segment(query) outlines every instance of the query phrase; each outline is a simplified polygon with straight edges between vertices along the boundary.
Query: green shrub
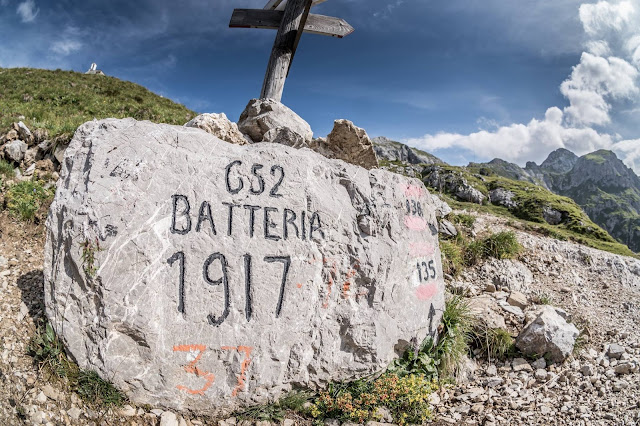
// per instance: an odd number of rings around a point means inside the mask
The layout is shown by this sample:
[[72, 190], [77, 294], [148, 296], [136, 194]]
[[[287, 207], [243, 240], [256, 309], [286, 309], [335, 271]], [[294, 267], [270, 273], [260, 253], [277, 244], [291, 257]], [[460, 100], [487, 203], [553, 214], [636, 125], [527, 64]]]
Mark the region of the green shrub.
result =
[[451, 221], [455, 224], [462, 226], [467, 229], [471, 230], [472, 229], [474, 224], [475, 224], [476, 217], [472, 215], [461, 213], [457, 214], [455, 214], [451, 215]]
[[31, 180], [27, 181], [23, 181], [11, 186], [6, 193], [5, 200], [9, 213], [14, 217], [24, 221], [31, 221], [35, 219], [38, 211], [45, 203], [53, 198], [54, 193], [54, 189], [45, 189], [42, 182], [37, 180]]
[[361, 423], [371, 420], [379, 420], [375, 414], [379, 407], [385, 407], [390, 411], [395, 422], [402, 425], [410, 423], [415, 424], [420, 424], [427, 421], [431, 416], [429, 401], [430, 396], [436, 388], [435, 383], [424, 376], [412, 374], [401, 377], [394, 374], [385, 374], [374, 380], [361, 380], [345, 384], [330, 384], [328, 391], [322, 391], [310, 411], [316, 419], [332, 418]]
[[468, 303], [463, 297], [456, 295], [449, 297], [445, 303], [445, 308], [442, 318], [442, 329], [439, 335], [439, 340], [433, 351], [435, 358], [439, 361], [438, 368], [440, 377], [446, 377], [455, 373], [463, 358], [469, 351], [470, 334], [475, 325], [475, 320], [471, 313]]
[[507, 259], [515, 257], [521, 251], [521, 247], [514, 233], [510, 231], [505, 232], [501, 232], [491, 235], [483, 240], [484, 257], [491, 257], [499, 259]]

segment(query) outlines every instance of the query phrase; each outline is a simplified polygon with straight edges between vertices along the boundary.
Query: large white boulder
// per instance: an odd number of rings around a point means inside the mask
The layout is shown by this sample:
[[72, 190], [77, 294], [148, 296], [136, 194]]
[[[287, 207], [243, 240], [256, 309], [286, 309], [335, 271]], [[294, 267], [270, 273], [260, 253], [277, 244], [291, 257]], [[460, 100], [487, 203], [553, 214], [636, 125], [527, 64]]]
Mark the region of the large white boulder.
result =
[[45, 296], [47, 315], [75, 361], [111, 380], [135, 402], [220, 416], [245, 406], [273, 400], [294, 387], [318, 388], [332, 381], [355, 379], [383, 369], [415, 339], [421, 340], [437, 330], [444, 304], [444, 291], [434, 203], [421, 182], [381, 170], [368, 170], [337, 160], [329, 160], [309, 150], [268, 143], [241, 146], [228, 143], [197, 129], [125, 120], [110, 119], [81, 125], [66, 152], [55, 198], [48, 217], [45, 262]]

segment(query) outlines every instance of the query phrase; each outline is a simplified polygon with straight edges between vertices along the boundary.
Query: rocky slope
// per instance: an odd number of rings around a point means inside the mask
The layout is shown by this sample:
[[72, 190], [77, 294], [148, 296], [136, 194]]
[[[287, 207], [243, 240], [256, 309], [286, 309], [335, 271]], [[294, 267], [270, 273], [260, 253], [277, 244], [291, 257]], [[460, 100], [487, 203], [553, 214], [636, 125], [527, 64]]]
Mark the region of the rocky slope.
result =
[[445, 164], [442, 160], [433, 155], [415, 148], [410, 147], [404, 144], [389, 139], [385, 137], [376, 137], [372, 139], [376, 156], [389, 162], [403, 162], [414, 165], [423, 164], [433, 165], [434, 164]]
[[636, 252], [640, 252], [640, 178], [611, 151], [601, 150], [579, 157], [570, 151], [562, 148], [551, 153], [541, 165], [529, 161], [524, 169], [515, 164], [496, 159], [486, 163], [470, 163], [468, 168], [495, 174], [512, 179], [535, 183], [556, 193], [571, 198], [585, 211], [594, 222], [606, 230], [617, 240]]

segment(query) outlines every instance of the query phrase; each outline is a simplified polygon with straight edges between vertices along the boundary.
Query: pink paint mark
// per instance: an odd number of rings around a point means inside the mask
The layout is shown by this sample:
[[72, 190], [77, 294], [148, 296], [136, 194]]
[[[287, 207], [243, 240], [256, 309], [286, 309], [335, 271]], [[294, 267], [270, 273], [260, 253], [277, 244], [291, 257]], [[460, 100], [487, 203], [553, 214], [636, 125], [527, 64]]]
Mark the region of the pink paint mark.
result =
[[411, 230], [417, 231], [421, 231], [426, 230], [428, 225], [425, 219], [420, 217], [414, 216], [405, 216], [404, 221], [405, 226]]
[[409, 243], [409, 252], [411, 256], [416, 257], [425, 257], [433, 255], [435, 252], [435, 248], [427, 243], [421, 242], [415, 243]]
[[417, 185], [413, 185], [409, 184], [410, 185], [404, 185], [404, 195], [407, 197], [414, 197], [418, 198], [423, 196], [424, 191], [422, 186]]
[[416, 295], [419, 300], [426, 301], [431, 299], [437, 292], [438, 288], [437, 283], [428, 284], [420, 285], [416, 290]]

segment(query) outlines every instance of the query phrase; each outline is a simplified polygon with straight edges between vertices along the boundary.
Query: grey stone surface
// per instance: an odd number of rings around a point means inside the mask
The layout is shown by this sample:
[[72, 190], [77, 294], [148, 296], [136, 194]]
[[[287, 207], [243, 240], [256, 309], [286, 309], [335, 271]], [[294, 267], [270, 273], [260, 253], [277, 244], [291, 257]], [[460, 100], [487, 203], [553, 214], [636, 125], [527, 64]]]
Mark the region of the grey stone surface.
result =
[[391, 161], [400, 161], [415, 165], [422, 164], [432, 165], [435, 164], [445, 164], [444, 162], [435, 156], [415, 148], [410, 147], [402, 143], [391, 140], [385, 137], [376, 137], [371, 139], [376, 154], [379, 159], [383, 159]]
[[199, 115], [185, 124], [185, 127], [193, 127], [201, 129], [215, 136], [224, 141], [235, 144], [244, 145], [250, 142], [239, 130], [237, 124], [230, 121], [224, 113], [205, 113]]
[[561, 223], [562, 221], [562, 212], [556, 209], [550, 208], [552, 207], [544, 206], [542, 212], [544, 220], [548, 223], [552, 225], [557, 225]]
[[439, 225], [439, 232], [443, 235], [449, 237], [453, 237], [457, 236], [458, 232], [454, 224], [449, 221], [445, 219], [441, 219]]
[[[420, 341], [437, 328], [445, 301], [434, 204], [420, 181], [377, 169], [369, 171], [338, 160], [329, 160], [309, 150], [264, 143], [242, 146], [226, 143], [199, 129], [111, 119], [81, 125], [67, 150], [55, 197], [48, 217], [45, 256], [45, 305], [50, 321], [79, 366], [97, 371], [126, 392], [133, 402], [220, 416], [245, 406], [274, 400], [294, 387], [318, 388], [332, 381], [348, 380], [382, 370], [416, 338]], [[96, 260], [87, 262], [89, 252]]]
[[510, 209], [516, 208], [518, 205], [513, 199], [516, 195], [511, 191], [506, 190], [503, 188], [497, 188], [489, 192], [489, 201], [493, 204], [501, 205]]
[[27, 149], [27, 144], [21, 140], [14, 140], [9, 142], [5, 145], [5, 155], [8, 159], [17, 163], [21, 162], [25, 156]]
[[483, 326], [494, 329], [506, 329], [505, 319], [499, 312], [501, 310], [495, 298], [487, 294], [482, 295], [471, 298], [469, 302], [469, 308], [472, 315], [478, 319], [478, 321], [482, 322]]
[[[297, 135], [308, 144], [312, 141], [313, 133], [308, 123], [305, 121], [293, 111], [281, 103], [271, 99], [252, 99], [241, 114], [238, 124], [239, 130], [250, 138], [254, 142], [270, 142], [274, 141], [270, 139], [265, 139], [265, 136], [271, 129], [286, 128]], [[267, 136], [274, 138], [280, 133], [278, 132], [272, 132]]]
[[579, 334], [578, 330], [573, 324], [569, 323], [550, 306], [544, 306], [541, 312], [535, 320], [526, 326], [516, 339], [516, 347], [522, 351], [525, 355], [541, 355], [548, 354], [550, 358], [553, 362], [561, 362], [572, 353], [575, 341]]
[[29, 145], [29, 146], [33, 144], [35, 141], [35, 139], [30, 130], [22, 121], [20, 121], [14, 125], [15, 130], [19, 133], [19, 138]]

